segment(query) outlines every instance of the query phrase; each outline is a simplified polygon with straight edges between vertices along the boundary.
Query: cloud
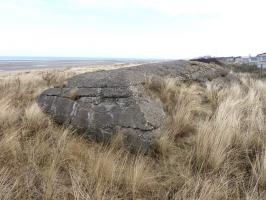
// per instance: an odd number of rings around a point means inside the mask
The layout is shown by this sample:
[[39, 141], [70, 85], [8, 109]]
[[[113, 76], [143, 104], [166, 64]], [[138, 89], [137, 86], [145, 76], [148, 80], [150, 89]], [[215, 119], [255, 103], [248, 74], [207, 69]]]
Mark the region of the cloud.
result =
[[148, 1], [134, 0], [137, 5], [145, 7], [153, 10], [159, 12], [169, 15], [174, 16], [178, 15], [191, 14], [206, 14], [213, 13], [215, 12], [214, 5], [213, 1], [207, 0], [199, 1], [191, 0], [181, 1], [167, 0], [161, 1], [163, 0], [146, 0]]
[[246, 18], [246, 16], [252, 17], [255, 13], [255, 17], [261, 10], [262, 14], [265, 7], [265, 2], [262, 0], [244, 0], [246, 1], [238, 0], [222, 0], [224, 1], [216, 0], [154, 0], [98, 0], [70, 0], [71, 4], [77, 6], [85, 7], [106, 8], [119, 10], [126, 9], [133, 9], [144, 8], [148, 10], [172, 16], [185, 15], [191, 15], [202, 14], [211, 15], [215, 14], [224, 16], [231, 15], [229, 16], [235, 15], [236, 18], [240, 13], [240, 16]]
[[214, 13], [215, 11], [215, 1], [211, 0], [200, 0], [202, 1], [194, 0], [153, 0], [110, 0], [109, 1], [103, 0], [71, 0], [72, 4], [78, 6], [82, 6], [102, 8], [106, 8], [115, 9], [119, 10], [129, 8], [135, 9], [139, 8], [143, 8], [160, 13], [174, 16], [179, 15], [186, 14], [209, 13]]
[[0, 55], [42, 55], [81, 56], [146, 57], [178, 58], [191, 57], [210, 54], [215, 55], [247, 55], [251, 53], [255, 54], [266, 49], [266, 27], [264, 27], [266, 15], [264, 11], [266, 2], [261, 0], [232, 1], [228, 0], [219, 1], [215, 0], [110, 0], [58, 0], [54, 1], [40, 0], [0, 0]]

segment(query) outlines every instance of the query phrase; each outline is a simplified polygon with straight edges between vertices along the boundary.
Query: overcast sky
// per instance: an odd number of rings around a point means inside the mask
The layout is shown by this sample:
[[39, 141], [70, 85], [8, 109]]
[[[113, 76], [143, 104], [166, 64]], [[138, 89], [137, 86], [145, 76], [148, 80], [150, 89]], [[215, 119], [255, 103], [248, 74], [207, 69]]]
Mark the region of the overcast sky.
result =
[[134, 0], [0, 0], [0, 56], [57, 56], [90, 57], [170, 58], [174, 59], [181, 58], [189, 58], [206, 55], [221, 56], [258, 54], [266, 51], [266, 0], [260, 0]]

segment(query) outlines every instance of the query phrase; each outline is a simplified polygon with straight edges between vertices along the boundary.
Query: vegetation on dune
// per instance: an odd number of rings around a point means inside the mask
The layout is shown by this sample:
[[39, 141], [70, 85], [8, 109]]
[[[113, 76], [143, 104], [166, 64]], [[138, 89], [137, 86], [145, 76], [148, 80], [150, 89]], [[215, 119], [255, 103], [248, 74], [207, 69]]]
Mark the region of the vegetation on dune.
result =
[[164, 134], [154, 142], [154, 151], [148, 155], [136, 154], [131, 154], [122, 148], [120, 134], [108, 146], [88, 141], [65, 127], [56, 125], [45, 115], [41, 111], [35, 103], [36, 98], [44, 89], [53, 85], [63, 84], [65, 78], [72, 76], [77, 72], [67, 71], [58, 71], [22, 73], [13, 76], [0, 76], [0, 199], [149, 199], [264, 199], [266, 186], [266, 119], [265, 115], [266, 103], [266, 84], [261, 80], [256, 80], [247, 75], [240, 75], [243, 84], [237, 84], [220, 89], [210, 82], [205, 86], [194, 83], [184, 83], [169, 79], [161, 81], [157, 88], [152, 90], [153, 95], [163, 100], [168, 116]]

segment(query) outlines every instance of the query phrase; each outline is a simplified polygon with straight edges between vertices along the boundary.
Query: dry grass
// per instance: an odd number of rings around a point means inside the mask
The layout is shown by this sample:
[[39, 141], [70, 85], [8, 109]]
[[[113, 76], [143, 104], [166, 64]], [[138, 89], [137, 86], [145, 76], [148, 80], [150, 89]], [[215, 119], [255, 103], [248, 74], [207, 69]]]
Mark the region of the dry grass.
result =
[[163, 101], [169, 117], [166, 124], [165, 132], [156, 142], [154, 146], [156, 152], [150, 155], [131, 154], [121, 148], [121, 139], [119, 134], [108, 147], [86, 140], [64, 127], [57, 126], [47, 116], [43, 114], [35, 103], [35, 99], [43, 90], [51, 85], [63, 84], [64, 79], [84, 71], [56, 70], [58, 71], [22, 73], [0, 76], [0, 199], [147, 199], [250, 199], [265, 199], [266, 179], [266, 150], [265, 146], [266, 136], [265, 112], [266, 108], [266, 84], [261, 81], [252, 79], [247, 76], [241, 76], [243, 84], [221, 89], [217, 89], [210, 83], [207, 87], [193, 83], [184, 83], [169, 79], [160, 82], [154, 94]]

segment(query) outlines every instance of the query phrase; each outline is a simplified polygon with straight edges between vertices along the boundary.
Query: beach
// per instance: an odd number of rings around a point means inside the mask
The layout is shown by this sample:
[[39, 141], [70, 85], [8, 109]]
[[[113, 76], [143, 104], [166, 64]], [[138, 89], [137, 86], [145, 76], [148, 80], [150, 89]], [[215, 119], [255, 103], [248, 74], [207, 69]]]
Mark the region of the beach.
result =
[[51, 69], [57, 69], [83, 67], [95, 67], [102, 66], [119, 65], [123, 65], [133, 63], [139, 63], [139, 61], [134, 61], [110, 60], [54, 60], [50, 59], [36, 60], [24, 60], [20, 59], [10, 60], [1, 60], [0, 58], [0, 72], [22, 71], [29, 70]]

